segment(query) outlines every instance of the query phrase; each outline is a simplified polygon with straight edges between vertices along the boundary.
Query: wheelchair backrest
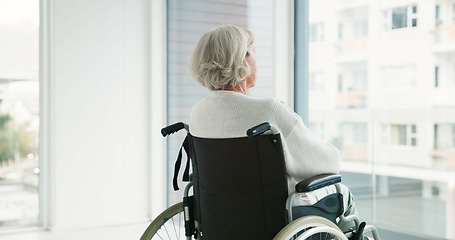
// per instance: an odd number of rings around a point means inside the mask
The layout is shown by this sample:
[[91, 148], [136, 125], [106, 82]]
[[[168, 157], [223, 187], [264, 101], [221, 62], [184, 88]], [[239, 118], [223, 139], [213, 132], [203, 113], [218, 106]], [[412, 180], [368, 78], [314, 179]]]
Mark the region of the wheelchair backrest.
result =
[[272, 239], [286, 224], [286, 216], [287, 182], [283, 152], [280, 134], [273, 135], [262, 135], [251, 138], [209, 139], [196, 137], [189, 135], [189, 145], [193, 171], [194, 196], [196, 205], [195, 218], [201, 225], [203, 238], [219, 240], [226, 239]]

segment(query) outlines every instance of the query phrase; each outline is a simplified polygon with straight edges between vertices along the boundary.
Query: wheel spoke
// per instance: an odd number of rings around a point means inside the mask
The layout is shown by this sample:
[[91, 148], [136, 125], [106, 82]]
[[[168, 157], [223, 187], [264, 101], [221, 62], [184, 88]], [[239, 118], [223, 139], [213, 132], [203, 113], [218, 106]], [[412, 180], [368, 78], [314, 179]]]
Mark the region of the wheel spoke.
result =
[[185, 234], [184, 228], [183, 213], [183, 207], [182, 202], [174, 205], [162, 212], [159, 216], [155, 218], [142, 235], [141, 240], [154, 240], [152, 239], [161, 240], [171, 240], [186, 239]]

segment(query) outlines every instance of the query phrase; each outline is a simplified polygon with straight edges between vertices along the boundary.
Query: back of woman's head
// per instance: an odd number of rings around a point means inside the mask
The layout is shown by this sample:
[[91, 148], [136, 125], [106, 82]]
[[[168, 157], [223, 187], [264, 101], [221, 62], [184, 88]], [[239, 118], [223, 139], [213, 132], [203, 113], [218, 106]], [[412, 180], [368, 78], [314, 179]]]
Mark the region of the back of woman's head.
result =
[[243, 81], [250, 73], [250, 68], [245, 61], [245, 57], [247, 52], [254, 42], [254, 36], [249, 30], [231, 25], [224, 25], [216, 28], [204, 34], [200, 39], [194, 50], [189, 62], [189, 69], [194, 78], [204, 86], [211, 90], [220, 90], [229, 85], [234, 86], [239, 82]]

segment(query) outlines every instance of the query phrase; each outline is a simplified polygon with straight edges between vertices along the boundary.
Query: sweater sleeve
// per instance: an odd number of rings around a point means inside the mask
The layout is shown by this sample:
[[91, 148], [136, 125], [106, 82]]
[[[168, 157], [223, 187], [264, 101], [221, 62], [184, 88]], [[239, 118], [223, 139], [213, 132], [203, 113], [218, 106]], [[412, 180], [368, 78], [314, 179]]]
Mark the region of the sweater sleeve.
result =
[[290, 177], [292, 177], [296, 182], [319, 174], [328, 173], [338, 173], [340, 169], [340, 154], [337, 148], [330, 144], [322, 141], [314, 136], [304, 124], [302, 120], [296, 122], [289, 135], [284, 136], [284, 143], [283, 145], [287, 171]]

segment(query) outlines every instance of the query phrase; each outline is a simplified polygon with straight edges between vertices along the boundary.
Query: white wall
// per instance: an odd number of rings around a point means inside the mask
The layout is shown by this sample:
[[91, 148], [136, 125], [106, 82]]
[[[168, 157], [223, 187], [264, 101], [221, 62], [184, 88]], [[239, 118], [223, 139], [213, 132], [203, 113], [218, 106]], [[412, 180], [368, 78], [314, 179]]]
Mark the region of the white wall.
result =
[[[159, 131], [166, 121], [166, 55], [166, 0], [41, 0], [42, 6], [41, 53], [42, 105], [41, 128], [43, 132], [41, 153], [42, 175], [43, 224], [55, 230], [73, 229], [145, 221], [157, 215], [166, 207], [165, 148], [165, 139], [159, 135]], [[292, 7], [288, 3], [277, 6], [276, 11], [279, 18], [276, 22], [278, 45], [276, 62], [288, 62], [292, 60], [290, 29]], [[284, 84], [276, 88], [277, 97], [284, 100], [292, 100], [292, 85]], [[288, 80], [290, 72], [288, 67], [282, 67], [276, 70], [278, 76]]]
[[50, 206], [49, 213], [49, 226], [53, 229], [68, 229], [136, 222], [148, 219], [149, 211], [149, 170], [150, 166], [149, 149], [150, 118], [149, 51], [150, 3], [146, 0], [48, 0], [44, 10], [47, 20], [42, 54], [47, 57], [47, 63], [43, 64], [42, 70], [47, 71], [44, 92], [47, 98], [45, 109], [49, 112], [46, 133], [48, 140], [41, 144], [48, 144], [48, 159], [42, 159], [48, 167], [48, 179], [50, 186], [48, 193]]

